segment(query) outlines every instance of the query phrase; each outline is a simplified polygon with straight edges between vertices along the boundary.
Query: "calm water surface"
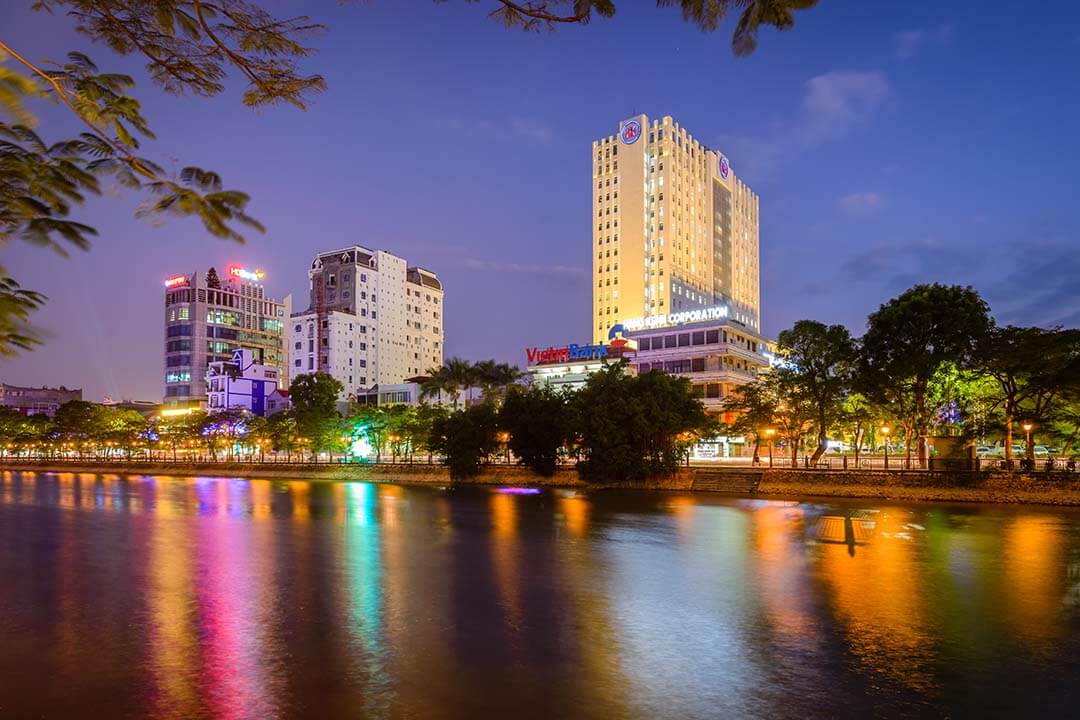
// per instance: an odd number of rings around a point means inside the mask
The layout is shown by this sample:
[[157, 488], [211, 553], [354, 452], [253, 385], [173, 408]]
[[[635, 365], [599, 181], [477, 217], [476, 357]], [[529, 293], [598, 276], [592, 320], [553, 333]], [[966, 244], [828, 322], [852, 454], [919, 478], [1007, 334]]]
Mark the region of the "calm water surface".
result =
[[1077, 716], [1080, 699], [1080, 513], [1049, 508], [732, 500], [674, 494], [549, 492], [523, 496], [489, 490], [230, 479], [7, 473], [0, 475], [0, 717], [221, 718], [330, 717], [413, 718], [717, 718]]

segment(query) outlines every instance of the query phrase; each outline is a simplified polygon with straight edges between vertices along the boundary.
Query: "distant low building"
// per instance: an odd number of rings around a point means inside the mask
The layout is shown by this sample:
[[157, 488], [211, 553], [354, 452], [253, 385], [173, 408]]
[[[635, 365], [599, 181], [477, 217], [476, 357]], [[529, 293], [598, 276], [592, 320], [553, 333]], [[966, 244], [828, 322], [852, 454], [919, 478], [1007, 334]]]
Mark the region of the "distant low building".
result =
[[123, 399], [118, 401], [106, 396], [101, 404], [106, 407], [121, 410], [133, 410], [139, 413], [145, 417], [150, 417], [159, 413], [162, 408], [162, 404], [153, 401], [133, 400]]
[[212, 413], [237, 408], [247, 410], [258, 416], [267, 416], [287, 407], [287, 393], [283, 394], [278, 387], [280, 368], [255, 362], [255, 352], [249, 349], [233, 350], [231, 361], [218, 361], [210, 363], [206, 378], [208, 412]]
[[68, 402], [82, 400], [82, 389], [68, 389], [64, 386], [35, 388], [18, 386], [4, 383], [0, 383], [0, 407], [7, 407], [26, 415], [42, 414], [53, 417], [60, 406]]
[[[367, 391], [356, 396], [355, 401], [357, 405], [376, 405], [380, 406], [397, 405], [419, 406], [423, 404], [430, 405], [441, 405], [450, 408], [454, 405], [452, 397], [447, 392], [441, 392], [435, 395], [423, 396], [423, 385], [429, 379], [426, 375], [407, 378], [401, 383], [391, 383], [377, 384]], [[468, 391], [463, 388], [461, 396], [462, 400], [468, 395]]]

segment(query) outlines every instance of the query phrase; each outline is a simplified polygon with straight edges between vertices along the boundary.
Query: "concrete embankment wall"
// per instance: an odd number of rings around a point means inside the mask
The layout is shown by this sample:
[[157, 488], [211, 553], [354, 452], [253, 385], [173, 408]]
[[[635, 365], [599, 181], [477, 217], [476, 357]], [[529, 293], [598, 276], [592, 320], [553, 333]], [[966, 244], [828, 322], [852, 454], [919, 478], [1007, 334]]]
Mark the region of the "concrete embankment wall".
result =
[[[760, 480], [755, 495], [777, 497], [802, 497], [811, 496], [885, 499], [911, 501], [1030, 503], [1080, 506], [1080, 474], [968, 473], [964, 472], [799, 470], [774, 468], [760, 470]], [[446, 485], [452, 482], [446, 467], [423, 464], [371, 464], [146, 463], [57, 463], [0, 461], [0, 469], [45, 472], [182, 476], [248, 477], [255, 478], [343, 482], [356, 481]], [[653, 479], [630, 485], [590, 485], [582, 481], [574, 468], [562, 467], [550, 478], [540, 477], [522, 466], [486, 466], [477, 477], [460, 484], [585, 488], [616, 488], [676, 491], [694, 490], [694, 470], [683, 468], [673, 476]], [[717, 468], [709, 471], [732, 475], [753, 472], [748, 468]]]
[[[355, 481], [445, 485], [451, 482], [448, 469], [439, 465], [416, 464], [381, 464], [223, 463], [162, 463], [140, 462], [109, 463], [93, 462], [66, 462], [62, 463], [5, 461], [0, 464], [0, 469], [42, 472], [181, 476], [245, 477], [254, 478], [350, 482]], [[486, 466], [477, 477], [469, 480], [469, 484], [490, 485], [539, 485], [559, 487], [578, 487], [584, 485], [573, 468], [559, 468], [552, 478], [541, 477], [521, 466]]]
[[774, 469], [765, 471], [757, 491], [758, 495], [792, 496], [866, 497], [902, 500], [1020, 503], [1080, 505], [1080, 474], [1055, 474], [991, 472], [984, 473], [907, 471], [903, 472], [868, 471], [798, 470]]

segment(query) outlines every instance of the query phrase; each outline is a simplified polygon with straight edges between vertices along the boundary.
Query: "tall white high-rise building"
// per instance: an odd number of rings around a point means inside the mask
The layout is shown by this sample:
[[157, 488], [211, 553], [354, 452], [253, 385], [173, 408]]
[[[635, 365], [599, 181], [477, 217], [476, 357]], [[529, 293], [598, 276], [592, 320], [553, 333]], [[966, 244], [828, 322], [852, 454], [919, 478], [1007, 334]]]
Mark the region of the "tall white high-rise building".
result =
[[592, 142], [593, 229], [592, 244], [594, 273], [592, 320], [594, 342], [606, 342], [611, 327], [626, 320], [641, 321], [700, 309], [707, 318], [722, 315], [755, 331], [760, 331], [759, 204], [757, 195], [739, 178], [723, 154], [707, 147], [667, 116], [657, 121], [639, 114], [620, 123], [616, 134]]
[[293, 314], [289, 324], [290, 338], [291, 376], [323, 370], [343, 383], [342, 402], [369, 393], [378, 385], [397, 384], [443, 364], [443, 288], [435, 274], [420, 267], [409, 267], [404, 259], [384, 251], [372, 251], [359, 245], [317, 254], [309, 269], [310, 302], [307, 310]]

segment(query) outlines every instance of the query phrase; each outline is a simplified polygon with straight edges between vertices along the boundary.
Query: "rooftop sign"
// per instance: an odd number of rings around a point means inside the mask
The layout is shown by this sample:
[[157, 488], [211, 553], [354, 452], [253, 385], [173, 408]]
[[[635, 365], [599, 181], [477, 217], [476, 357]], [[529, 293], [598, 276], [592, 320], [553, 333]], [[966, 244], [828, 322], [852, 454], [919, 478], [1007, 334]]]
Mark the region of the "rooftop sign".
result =
[[231, 275], [250, 282], [259, 282], [265, 277], [265, 273], [259, 269], [249, 270], [240, 266], [234, 266], [230, 266], [228, 270]]
[[638, 140], [642, 133], [641, 123], [636, 119], [632, 119], [622, 123], [619, 133], [619, 137], [623, 143], [629, 145], [634, 143]]
[[187, 286], [189, 283], [188, 277], [184, 275], [178, 275], [166, 279], [163, 285], [167, 288], [173, 288]]
[[729, 317], [729, 308], [725, 305], [707, 308], [640, 318], [622, 320], [622, 324], [627, 331], [634, 331], [675, 326], [706, 321], [723, 319]]
[[607, 347], [601, 344], [585, 345], [570, 344], [566, 346], [545, 348], [526, 348], [527, 360], [531, 364], [580, 361], [606, 358], [608, 356]]

